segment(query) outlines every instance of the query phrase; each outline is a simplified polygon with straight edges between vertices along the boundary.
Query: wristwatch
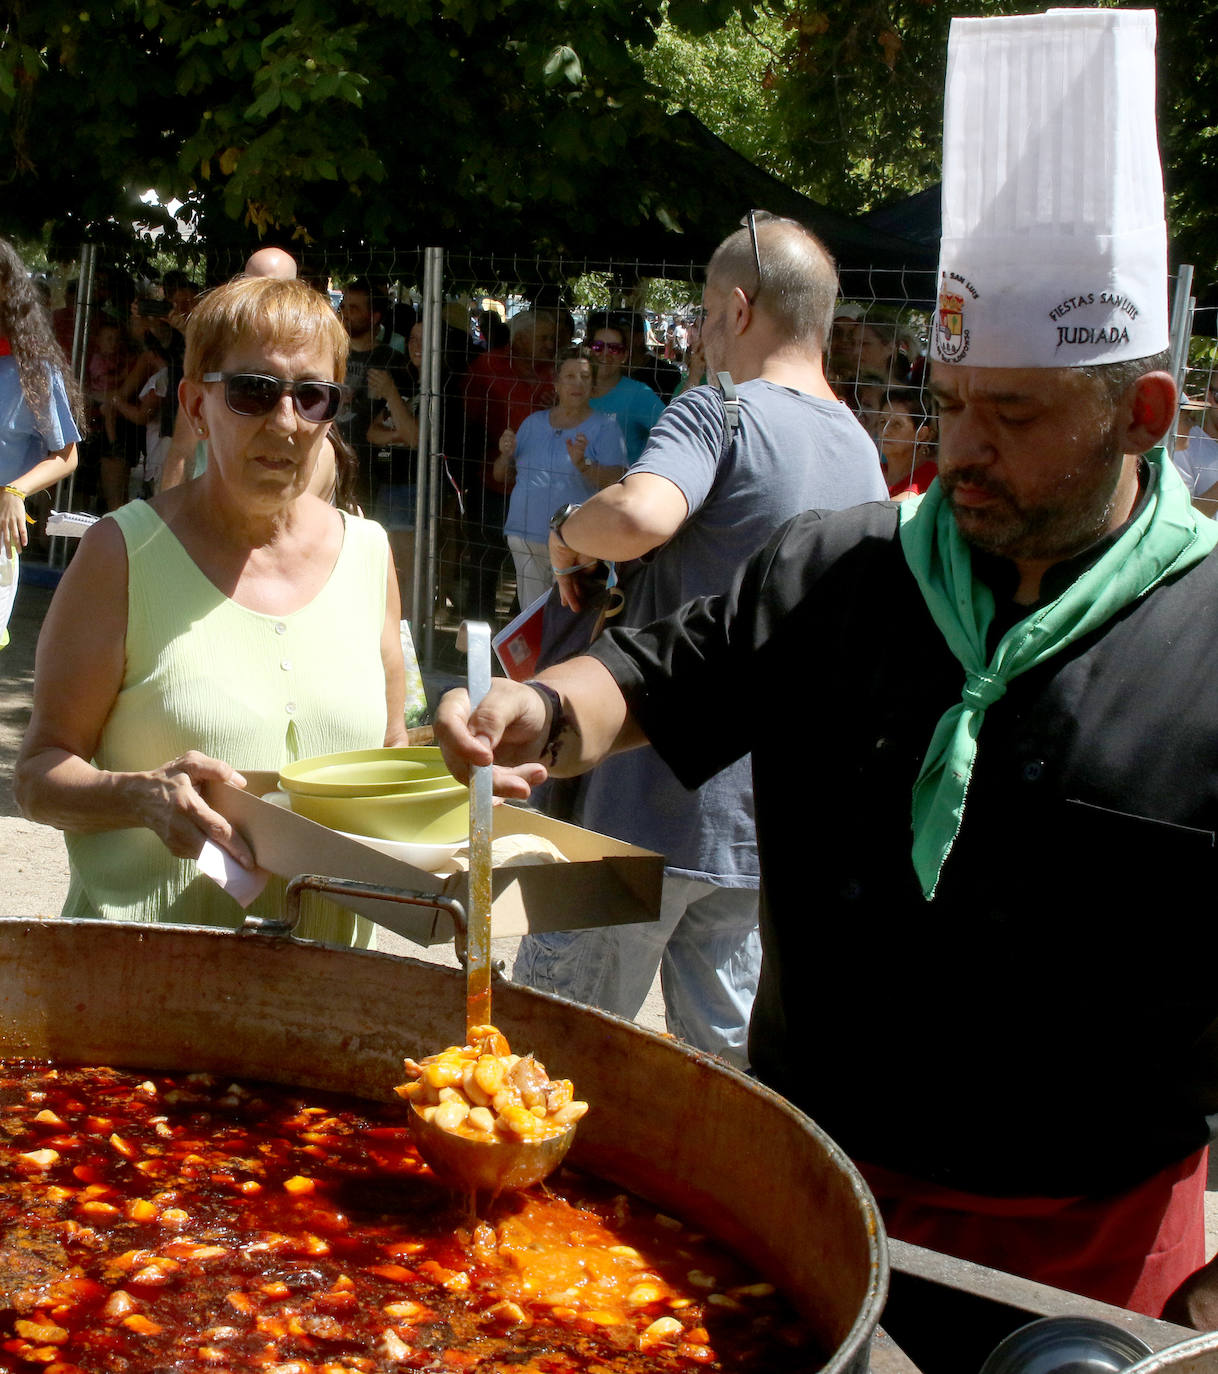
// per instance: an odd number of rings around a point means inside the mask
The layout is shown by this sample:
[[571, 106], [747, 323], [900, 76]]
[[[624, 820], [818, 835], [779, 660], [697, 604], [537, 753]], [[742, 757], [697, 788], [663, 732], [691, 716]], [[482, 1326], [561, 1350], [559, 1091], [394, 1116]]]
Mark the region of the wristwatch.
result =
[[563, 538], [561, 531], [563, 525], [580, 507], [580, 503], [567, 503], [554, 512], [549, 522], [551, 530], [568, 550], [570, 547]]

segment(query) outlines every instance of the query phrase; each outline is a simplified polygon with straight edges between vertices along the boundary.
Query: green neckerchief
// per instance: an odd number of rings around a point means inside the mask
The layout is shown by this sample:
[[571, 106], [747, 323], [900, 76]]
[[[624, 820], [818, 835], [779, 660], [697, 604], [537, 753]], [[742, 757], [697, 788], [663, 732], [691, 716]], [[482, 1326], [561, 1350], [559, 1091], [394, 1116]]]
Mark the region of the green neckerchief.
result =
[[961, 701], [947, 710], [937, 723], [912, 793], [913, 861], [926, 900], [932, 900], [943, 866], [959, 832], [985, 711], [1005, 694], [1008, 682], [1101, 625], [1166, 578], [1202, 560], [1218, 543], [1218, 523], [1197, 516], [1184, 484], [1162, 447], [1148, 453], [1152, 488], [1141, 510], [1111, 546], [1054, 600], [1034, 610], [1005, 633], [987, 662], [987, 633], [995, 615], [994, 595], [987, 584], [973, 576], [971, 555], [936, 481], [924, 496], [901, 503], [900, 536], [904, 556], [936, 624], [966, 674]]

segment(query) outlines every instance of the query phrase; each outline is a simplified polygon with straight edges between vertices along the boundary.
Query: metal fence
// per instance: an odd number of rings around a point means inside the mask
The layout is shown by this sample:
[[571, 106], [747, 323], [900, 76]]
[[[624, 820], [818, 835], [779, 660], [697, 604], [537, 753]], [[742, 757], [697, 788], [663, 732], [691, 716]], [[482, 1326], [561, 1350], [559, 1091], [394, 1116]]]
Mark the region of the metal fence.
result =
[[[305, 251], [299, 272], [338, 302], [343, 286], [367, 288], [379, 317], [378, 354], [353, 359], [352, 381], [366, 390], [366, 369], [382, 365], [418, 417], [418, 446], [369, 439], [368, 411], [352, 407], [345, 430], [357, 453], [359, 504], [389, 528], [408, 614], [424, 667], [458, 669], [454, 630], [468, 616], [504, 625], [519, 607], [516, 575], [504, 534], [507, 495], [493, 474], [501, 433], [552, 402], [554, 365], [566, 348], [608, 321], [629, 334], [626, 371], [669, 397], [699, 380], [694, 321], [705, 275], [704, 264], [476, 256], [433, 248], [368, 253], [367, 258], [332, 264]], [[845, 271], [826, 372], [841, 398], [855, 410], [889, 467], [933, 461], [937, 445], [933, 411], [925, 390], [925, 359], [934, 318], [936, 279], [933, 271]], [[59, 292], [70, 276], [77, 282], [71, 339], [74, 368], [87, 386], [92, 332], [104, 317], [123, 318], [131, 299], [158, 295], [158, 281], [86, 247], [78, 264], [64, 268]], [[1188, 271], [1181, 271], [1173, 319], [1177, 374], [1194, 390], [1212, 382], [1213, 352], [1205, 379], [1186, 369], [1190, 329], [1215, 323], [1191, 318]], [[55, 497], [61, 508], [100, 509], [94, 435], [71, 492]], [[214, 255], [186, 270], [201, 287], [240, 273], [243, 260]], [[51, 561], [62, 561], [71, 550], [53, 547]]]

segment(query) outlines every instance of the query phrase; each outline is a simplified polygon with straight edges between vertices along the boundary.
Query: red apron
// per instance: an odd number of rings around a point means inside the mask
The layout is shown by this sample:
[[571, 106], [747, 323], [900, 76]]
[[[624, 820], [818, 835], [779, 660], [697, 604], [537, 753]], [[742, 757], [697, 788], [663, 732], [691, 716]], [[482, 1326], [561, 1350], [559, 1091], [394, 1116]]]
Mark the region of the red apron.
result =
[[875, 1166], [857, 1165], [876, 1196], [889, 1236], [1158, 1318], [1175, 1288], [1206, 1262], [1204, 1201], [1208, 1151], [1202, 1150], [1124, 1193], [1102, 1198], [997, 1198], [956, 1191]]

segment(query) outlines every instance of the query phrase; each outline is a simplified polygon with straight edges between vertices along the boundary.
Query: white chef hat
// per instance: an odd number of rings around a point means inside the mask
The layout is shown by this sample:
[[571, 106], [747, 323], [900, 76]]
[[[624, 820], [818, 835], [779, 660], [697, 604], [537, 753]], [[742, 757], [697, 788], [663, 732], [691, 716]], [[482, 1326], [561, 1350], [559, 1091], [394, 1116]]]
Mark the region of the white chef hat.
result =
[[1070, 9], [1017, 17], [952, 20], [949, 42], [945, 105], [942, 232], [937, 310], [932, 335], [933, 358], [981, 367], [1054, 367], [1116, 362], [1154, 354], [1168, 346], [1167, 264], [1163, 190], [1155, 121], [1155, 16], [1152, 10]]

